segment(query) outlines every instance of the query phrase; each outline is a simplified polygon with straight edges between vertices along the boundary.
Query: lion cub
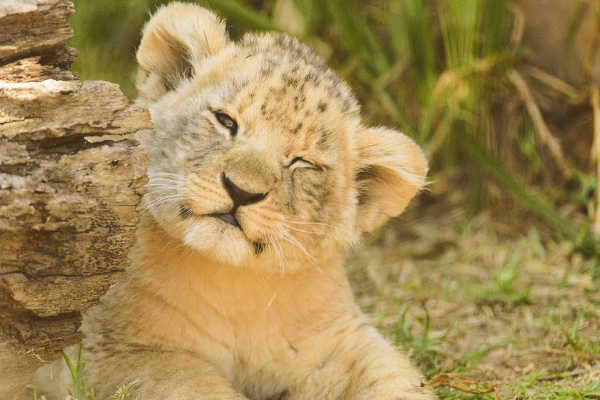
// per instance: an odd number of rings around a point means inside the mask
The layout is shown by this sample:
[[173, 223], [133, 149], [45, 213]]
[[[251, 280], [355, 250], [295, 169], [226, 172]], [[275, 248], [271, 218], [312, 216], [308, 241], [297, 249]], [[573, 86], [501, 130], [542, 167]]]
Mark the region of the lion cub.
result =
[[[422, 151], [405, 135], [389, 129], [362, 126], [358, 105], [349, 88], [308, 48], [292, 38], [278, 34], [247, 34], [238, 42], [230, 41], [223, 22], [209, 11], [190, 4], [174, 3], [160, 9], [146, 25], [137, 55], [139, 103], [150, 109], [155, 131], [141, 138], [149, 156], [148, 191], [144, 198], [145, 209], [125, 281], [108, 292], [101, 303], [87, 313], [82, 326], [88, 383], [101, 399], [125, 383], [136, 381], [139, 399], [284, 399], [288, 400], [351, 399], [433, 399], [422, 378], [405, 357], [384, 340], [355, 305], [343, 265], [344, 248], [391, 217], [398, 215], [424, 184], [427, 167]], [[67, 373], [54, 374], [64, 382]]]

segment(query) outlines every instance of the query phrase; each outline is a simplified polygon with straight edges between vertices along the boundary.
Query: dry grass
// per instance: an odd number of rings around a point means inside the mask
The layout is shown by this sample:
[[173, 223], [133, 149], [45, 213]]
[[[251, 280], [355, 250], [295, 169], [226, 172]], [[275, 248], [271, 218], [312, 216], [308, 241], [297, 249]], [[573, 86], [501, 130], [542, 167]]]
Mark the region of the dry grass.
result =
[[[413, 210], [373, 236], [351, 254], [349, 270], [359, 302], [373, 317], [375, 323], [388, 337], [409, 352], [433, 383], [440, 384], [440, 398], [561, 399], [599, 399], [600, 392], [600, 295], [590, 273], [593, 264], [572, 251], [572, 244], [548, 241], [520, 217], [493, 216], [484, 212], [467, 223], [458, 206], [438, 204]], [[464, 391], [491, 392], [470, 397]], [[463, 389], [453, 391], [448, 386]]]

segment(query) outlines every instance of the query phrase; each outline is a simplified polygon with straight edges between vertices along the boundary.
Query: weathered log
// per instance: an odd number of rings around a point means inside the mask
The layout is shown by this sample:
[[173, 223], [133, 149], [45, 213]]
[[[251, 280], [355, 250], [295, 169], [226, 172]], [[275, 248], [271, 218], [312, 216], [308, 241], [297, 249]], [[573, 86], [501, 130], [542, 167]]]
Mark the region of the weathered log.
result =
[[72, 36], [72, 30], [68, 24], [68, 19], [74, 10], [73, 4], [65, 0], [4, 0], [0, 6], [0, 17], [2, 29], [0, 33], [0, 62], [5, 63], [11, 60], [16, 60], [32, 55], [42, 55], [56, 61], [55, 64], [68, 68], [75, 57], [73, 52], [64, 45]]
[[68, 0], [1, 0], [0, 5], [0, 399], [10, 399], [18, 395], [38, 366], [59, 356], [61, 349], [80, 340], [78, 329], [82, 312], [97, 302], [100, 296], [117, 280], [127, 263], [127, 252], [133, 241], [137, 218], [136, 210], [145, 180], [145, 159], [134, 137], [135, 133], [151, 127], [147, 111], [129, 104], [117, 85], [105, 82], [80, 82], [68, 69], [76, 53], [64, 44], [73, 36], [67, 21], [74, 8]]

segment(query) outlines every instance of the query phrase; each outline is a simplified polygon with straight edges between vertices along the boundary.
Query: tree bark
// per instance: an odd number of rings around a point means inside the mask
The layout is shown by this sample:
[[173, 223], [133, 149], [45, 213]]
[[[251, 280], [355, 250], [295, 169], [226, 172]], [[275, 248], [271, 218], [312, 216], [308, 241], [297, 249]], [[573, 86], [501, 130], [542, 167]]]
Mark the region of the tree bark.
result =
[[105, 82], [81, 82], [68, 69], [75, 56], [75, 51], [64, 44], [73, 36], [67, 21], [74, 8], [68, 0], [2, 0], [0, 4], [0, 399], [11, 399], [19, 393], [39, 366], [58, 357], [62, 348], [80, 340], [78, 330], [82, 312], [97, 302], [100, 296], [117, 280], [127, 264], [127, 252], [133, 241], [137, 219], [136, 209], [145, 180], [145, 158], [133, 135], [151, 127], [147, 111], [130, 104], [117, 85]]

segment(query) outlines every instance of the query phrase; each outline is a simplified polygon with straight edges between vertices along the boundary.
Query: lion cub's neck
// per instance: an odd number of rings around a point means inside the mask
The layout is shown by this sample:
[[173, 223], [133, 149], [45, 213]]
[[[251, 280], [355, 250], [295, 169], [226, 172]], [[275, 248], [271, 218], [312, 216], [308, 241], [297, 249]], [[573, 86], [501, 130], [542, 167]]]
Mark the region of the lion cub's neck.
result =
[[347, 311], [353, 302], [352, 296], [342, 263], [342, 254], [336, 254], [316, 264], [307, 261], [307, 266], [293, 273], [269, 272], [247, 267], [236, 267], [219, 263], [209, 259], [171, 238], [159, 228], [145, 221], [138, 230], [138, 242], [132, 254], [132, 273], [141, 291], [146, 291], [191, 318], [201, 316], [205, 322], [208, 314], [215, 321], [228, 324], [235, 330], [237, 326], [246, 333], [255, 325], [260, 329], [264, 329], [264, 324], [294, 327], [325, 323]]

